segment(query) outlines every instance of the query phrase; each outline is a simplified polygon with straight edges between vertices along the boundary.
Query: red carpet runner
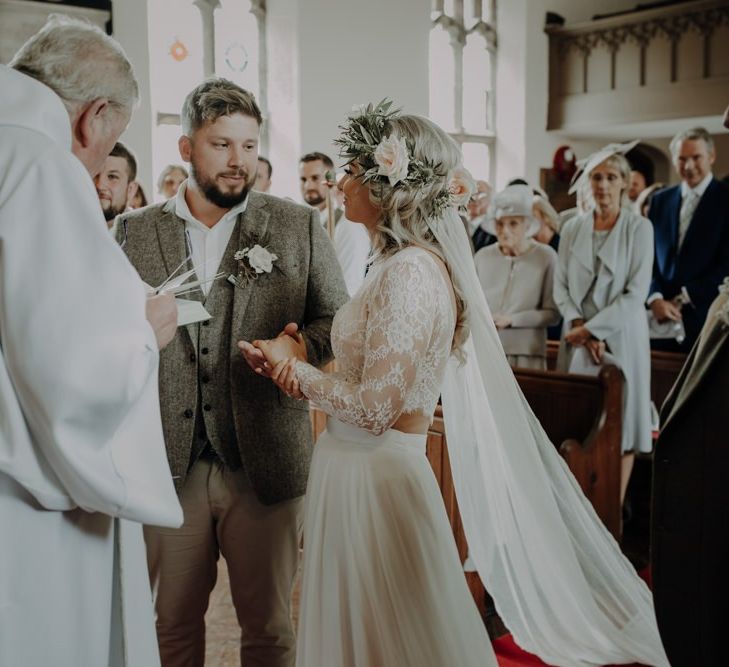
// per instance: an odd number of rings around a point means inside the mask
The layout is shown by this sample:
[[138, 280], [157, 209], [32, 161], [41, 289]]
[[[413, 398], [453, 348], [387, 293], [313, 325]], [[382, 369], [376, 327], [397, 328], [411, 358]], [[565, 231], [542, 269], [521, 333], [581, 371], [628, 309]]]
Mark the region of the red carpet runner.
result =
[[[511, 635], [507, 634], [493, 641], [492, 644], [498, 661], [499, 667], [536, 667], [540, 666], [544, 667], [546, 663], [542, 662], [539, 658], [521, 649], [514, 641]], [[649, 567], [639, 571], [639, 575], [645, 580], [649, 587], [651, 587], [651, 579]], [[642, 667], [636, 663], [633, 665], [623, 665], [619, 667]]]
[[[546, 664], [537, 657], [524, 651], [516, 645], [511, 635], [507, 634], [497, 639], [492, 642], [499, 666], [500, 667], [544, 667]], [[641, 667], [636, 664], [634, 665], [623, 665], [619, 667]]]

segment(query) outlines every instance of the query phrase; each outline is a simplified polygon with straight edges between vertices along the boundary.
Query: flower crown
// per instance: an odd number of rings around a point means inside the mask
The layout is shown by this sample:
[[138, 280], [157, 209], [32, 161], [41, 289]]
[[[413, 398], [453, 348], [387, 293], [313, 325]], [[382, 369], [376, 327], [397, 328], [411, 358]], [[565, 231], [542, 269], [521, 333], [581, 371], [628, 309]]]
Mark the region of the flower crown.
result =
[[447, 207], [465, 205], [477, 187], [468, 171], [460, 166], [445, 174], [440, 163], [414, 157], [414, 147], [411, 141], [394, 135], [384, 136], [389, 121], [400, 115], [400, 109], [392, 109], [392, 101], [384, 99], [375, 106], [371, 104], [354, 106], [346, 124], [340, 126], [342, 133], [334, 143], [340, 147], [340, 156], [347, 160], [346, 165], [356, 161], [363, 170], [361, 177], [364, 183], [375, 181], [388, 184], [392, 188], [405, 187], [417, 189], [426, 188], [435, 180], [446, 177], [447, 185], [433, 197], [431, 208], [433, 217], [439, 217]]

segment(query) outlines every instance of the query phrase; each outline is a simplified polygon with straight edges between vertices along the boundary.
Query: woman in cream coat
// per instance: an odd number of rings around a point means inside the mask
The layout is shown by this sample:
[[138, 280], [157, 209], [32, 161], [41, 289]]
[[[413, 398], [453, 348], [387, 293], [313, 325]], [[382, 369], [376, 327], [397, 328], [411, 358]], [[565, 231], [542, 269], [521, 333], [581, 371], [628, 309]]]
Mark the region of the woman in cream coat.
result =
[[497, 242], [479, 250], [474, 257], [477, 274], [494, 319], [504, 351], [511, 366], [546, 370], [546, 328], [559, 322], [559, 313], [553, 299], [553, 277], [558, 255], [549, 245], [537, 242], [532, 239], [539, 229], [539, 222], [533, 214], [533, 197], [531, 189], [525, 185], [516, 184], [509, 186], [496, 195], [487, 217], [486, 230], [497, 237]]
[[564, 318], [563, 334], [558, 361], [558, 369], [567, 371], [576, 348], [583, 347], [593, 363], [600, 364], [607, 350], [620, 366], [625, 378], [622, 447], [621, 501], [624, 496], [632, 469], [634, 452], [651, 452], [652, 442], [650, 399], [650, 359], [649, 336], [644, 303], [648, 293], [653, 263], [653, 231], [650, 222], [624, 206], [630, 171], [621, 146], [613, 145], [597, 153], [587, 161], [583, 176], [589, 180], [596, 205], [595, 209], [572, 219], [563, 226], [554, 289], [555, 300]]

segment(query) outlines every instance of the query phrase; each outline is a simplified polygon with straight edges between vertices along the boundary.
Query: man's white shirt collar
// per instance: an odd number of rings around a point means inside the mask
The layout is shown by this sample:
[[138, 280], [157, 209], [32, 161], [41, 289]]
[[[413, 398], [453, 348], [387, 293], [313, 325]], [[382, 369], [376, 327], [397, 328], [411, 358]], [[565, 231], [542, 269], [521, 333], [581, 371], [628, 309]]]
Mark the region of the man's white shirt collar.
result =
[[[326, 229], [328, 222], [328, 207], [325, 206], [323, 209], [316, 209], [319, 211], [320, 221]], [[334, 208], [334, 214], [336, 217], [336, 208]]]
[[[185, 198], [187, 179], [180, 184], [176, 196], [167, 201], [163, 209], [168, 212], [172, 211], [180, 218], [200, 228], [204, 231], [210, 231], [210, 229], [194, 217], [190, 211]], [[246, 210], [248, 201], [248, 195], [244, 200], [226, 213], [216, 225], [216, 226], [231, 219], [235, 220], [239, 214]]]
[[681, 195], [683, 200], [688, 194], [689, 190], [693, 190], [694, 193], [700, 197], [703, 195], [710, 183], [713, 178], [713, 175], [710, 171], [699, 184], [693, 188], [692, 188], [684, 181], [681, 182]]
[[170, 199], [164, 206], [164, 211], [173, 212], [185, 222], [185, 229], [193, 266], [199, 279], [206, 282], [200, 287], [206, 296], [213, 285], [211, 281], [217, 272], [226, 249], [230, 240], [238, 215], [245, 211], [248, 203], [248, 197], [225, 213], [222, 217], [213, 227], [209, 228], [193, 216], [187, 204], [185, 197], [187, 181], [183, 181], [175, 197]]

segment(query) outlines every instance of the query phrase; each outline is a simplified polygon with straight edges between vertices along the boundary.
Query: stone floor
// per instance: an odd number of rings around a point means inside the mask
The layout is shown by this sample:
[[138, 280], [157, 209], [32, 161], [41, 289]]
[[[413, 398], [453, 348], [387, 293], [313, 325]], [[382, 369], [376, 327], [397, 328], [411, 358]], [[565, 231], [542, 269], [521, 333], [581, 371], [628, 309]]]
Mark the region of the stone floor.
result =
[[[206, 616], [206, 656], [205, 667], [239, 667], [240, 663], [239, 652], [239, 629], [231, 597], [227, 570], [225, 562], [221, 557], [219, 562], [217, 583], [211, 595], [209, 607]], [[292, 599], [292, 616], [295, 624], [298, 616], [299, 579], [297, 578]]]

